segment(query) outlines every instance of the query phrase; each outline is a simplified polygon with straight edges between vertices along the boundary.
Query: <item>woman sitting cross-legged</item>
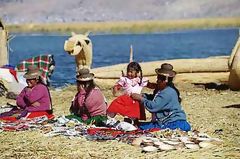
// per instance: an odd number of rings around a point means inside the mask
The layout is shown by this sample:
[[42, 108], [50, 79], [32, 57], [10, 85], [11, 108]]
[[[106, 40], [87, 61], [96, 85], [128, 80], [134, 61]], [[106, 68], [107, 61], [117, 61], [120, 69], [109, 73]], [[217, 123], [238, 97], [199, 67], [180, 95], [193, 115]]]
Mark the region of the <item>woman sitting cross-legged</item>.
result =
[[160, 66], [162, 67], [155, 70], [157, 74], [156, 94], [155, 95], [151, 95], [145, 94], [143, 95], [134, 93], [131, 95], [133, 99], [140, 101], [149, 112], [152, 113], [153, 117], [152, 122], [140, 123], [139, 129], [145, 129], [143, 130], [155, 128], [166, 129], [166, 128], [173, 129], [180, 129], [184, 131], [189, 131], [191, 128], [190, 124], [188, 123], [186, 119], [186, 115], [180, 103], [179, 91], [177, 89], [174, 85], [172, 81], [173, 81], [173, 77], [177, 74], [176, 73], [173, 69], [172, 65], [167, 63], [165, 63]]
[[90, 73], [89, 69], [83, 68], [84, 69], [80, 69], [76, 78], [77, 82], [77, 89], [78, 91], [74, 99], [70, 108], [70, 112], [73, 114], [65, 117], [69, 119], [74, 118], [75, 118], [82, 122], [86, 123], [87, 124], [94, 124], [97, 126], [102, 126], [107, 119], [106, 113], [107, 105], [103, 94], [99, 88], [98, 88], [94, 82], [94, 74]]
[[44, 115], [48, 117], [48, 119], [53, 119], [54, 117], [52, 113], [51, 99], [50, 94], [48, 88], [45, 84], [42, 83], [41, 76], [41, 72], [37, 66], [33, 65], [32, 65], [28, 67], [27, 71], [24, 75], [24, 78], [26, 78], [27, 85], [21, 92], [17, 97], [16, 100], [17, 107], [10, 111], [2, 114], [0, 114], [0, 118], [4, 120], [4, 119], [8, 120], [14, 120], [22, 117], [31, 118], [42, 116], [44, 116]]

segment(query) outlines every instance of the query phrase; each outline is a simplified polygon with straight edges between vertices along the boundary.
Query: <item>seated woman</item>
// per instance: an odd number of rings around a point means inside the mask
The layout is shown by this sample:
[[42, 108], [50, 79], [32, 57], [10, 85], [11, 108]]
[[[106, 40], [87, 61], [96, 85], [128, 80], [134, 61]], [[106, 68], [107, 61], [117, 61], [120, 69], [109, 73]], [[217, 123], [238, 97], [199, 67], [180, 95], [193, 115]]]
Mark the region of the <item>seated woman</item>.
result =
[[148, 111], [152, 113], [153, 117], [152, 121], [151, 122], [141, 123], [140, 124], [139, 128], [145, 130], [155, 128], [165, 129], [167, 128], [172, 129], [176, 129], [178, 128], [184, 131], [188, 131], [192, 129], [190, 125], [187, 121], [186, 119], [186, 115], [180, 103], [181, 100], [179, 96], [179, 92], [172, 82], [176, 74], [171, 64], [169, 64], [165, 63], [160, 66], [162, 67], [155, 70], [157, 74], [157, 88], [155, 89], [156, 93], [155, 95], [148, 95], [146, 94], [142, 95], [134, 93], [131, 95], [133, 99], [140, 101]]
[[77, 82], [77, 89], [78, 91], [74, 99], [70, 108], [70, 112], [73, 114], [65, 117], [69, 119], [74, 118], [75, 118], [82, 122], [86, 123], [87, 124], [94, 124], [97, 126], [102, 126], [107, 119], [106, 113], [107, 105], [103, 94], [99, 88], [98, 88], [94, 82], [94, 74], [90, 73], [89, 69], [83, 68], [84, 69], [80, 69], [76, 78]]
[[37, 117], [45, 115], [50, 119], [53, 119], [54, 117], [52, 114], [51, 99], [49, 91], [46, 85], [43, 84], [41, 78], [41, 73], [38, 67], [34, 65], [32, 65], [28, 67], [27, 72], [24, 74], [24, 78], [26, 78], [27, 86], [21, 92], [17, 97], [16, 100], [17, 108], [13, 109], [12, 111], [1, 114], [0, 117], [3, 119], [7, 119], [9, 116], [9, 120], [11, 120], [11, 117], [20, 118], [22, 117], [31, 118]]

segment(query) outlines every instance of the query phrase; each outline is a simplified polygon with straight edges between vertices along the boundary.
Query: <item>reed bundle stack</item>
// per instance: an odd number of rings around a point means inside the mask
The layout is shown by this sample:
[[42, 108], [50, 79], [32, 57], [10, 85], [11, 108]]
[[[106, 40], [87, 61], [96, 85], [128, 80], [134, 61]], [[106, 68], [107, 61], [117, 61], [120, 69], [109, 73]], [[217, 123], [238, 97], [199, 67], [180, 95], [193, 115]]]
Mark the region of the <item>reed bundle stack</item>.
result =
[[4, 25], [2, 21], [1, 20], [0, 18], [0, 66], [4, 65], [9, 63], [8, 53], [7, 46], [7, 39], [8, 35], [7, 30], [6, 30]]

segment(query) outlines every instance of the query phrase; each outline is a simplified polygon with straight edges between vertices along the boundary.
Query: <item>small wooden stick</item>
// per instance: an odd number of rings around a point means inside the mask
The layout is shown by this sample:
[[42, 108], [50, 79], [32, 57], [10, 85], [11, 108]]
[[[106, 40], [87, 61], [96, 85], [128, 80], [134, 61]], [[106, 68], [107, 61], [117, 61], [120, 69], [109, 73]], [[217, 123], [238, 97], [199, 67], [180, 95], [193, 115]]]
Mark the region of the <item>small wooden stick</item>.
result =
[[123, 70], [121, 70], [122, 74], [122, 77], [126, 76], [125, 75]]
[[130, 47], [130, 54], [129, 63], [132, 62], [133, 62], [133, 48], [131, 44]]

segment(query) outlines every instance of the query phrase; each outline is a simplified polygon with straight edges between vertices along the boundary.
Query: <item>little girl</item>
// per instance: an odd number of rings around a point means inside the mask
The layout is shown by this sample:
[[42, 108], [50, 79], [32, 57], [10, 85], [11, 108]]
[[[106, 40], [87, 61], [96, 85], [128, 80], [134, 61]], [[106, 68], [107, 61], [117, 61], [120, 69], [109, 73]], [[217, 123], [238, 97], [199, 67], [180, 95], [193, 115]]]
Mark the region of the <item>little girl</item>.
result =
[[116, 93], [121, 89], [123, 90], [123, 94], [118, 97], [114, 100], [112, 102], [107, 110], [107, 112], [110, 117], [114, 117], [117, 113], [123, 116], [126, 116], [132, 120], [136, 121], [137, 123], [137, 119], [144, 120], [146, 120], [145, 109], [138, 101], [133, 100], [130, 96], [133, 93], [141, 93], [142, 88], [147, 85], [148, 81], [147, 79], [142, 77], [142, 70], [140, 65], [136, 62], [132, 62], [128, 64], [127, 69], [127, 76], [122, 76], [114, 86], [113, 89], [113, 95], [116, 96]]

